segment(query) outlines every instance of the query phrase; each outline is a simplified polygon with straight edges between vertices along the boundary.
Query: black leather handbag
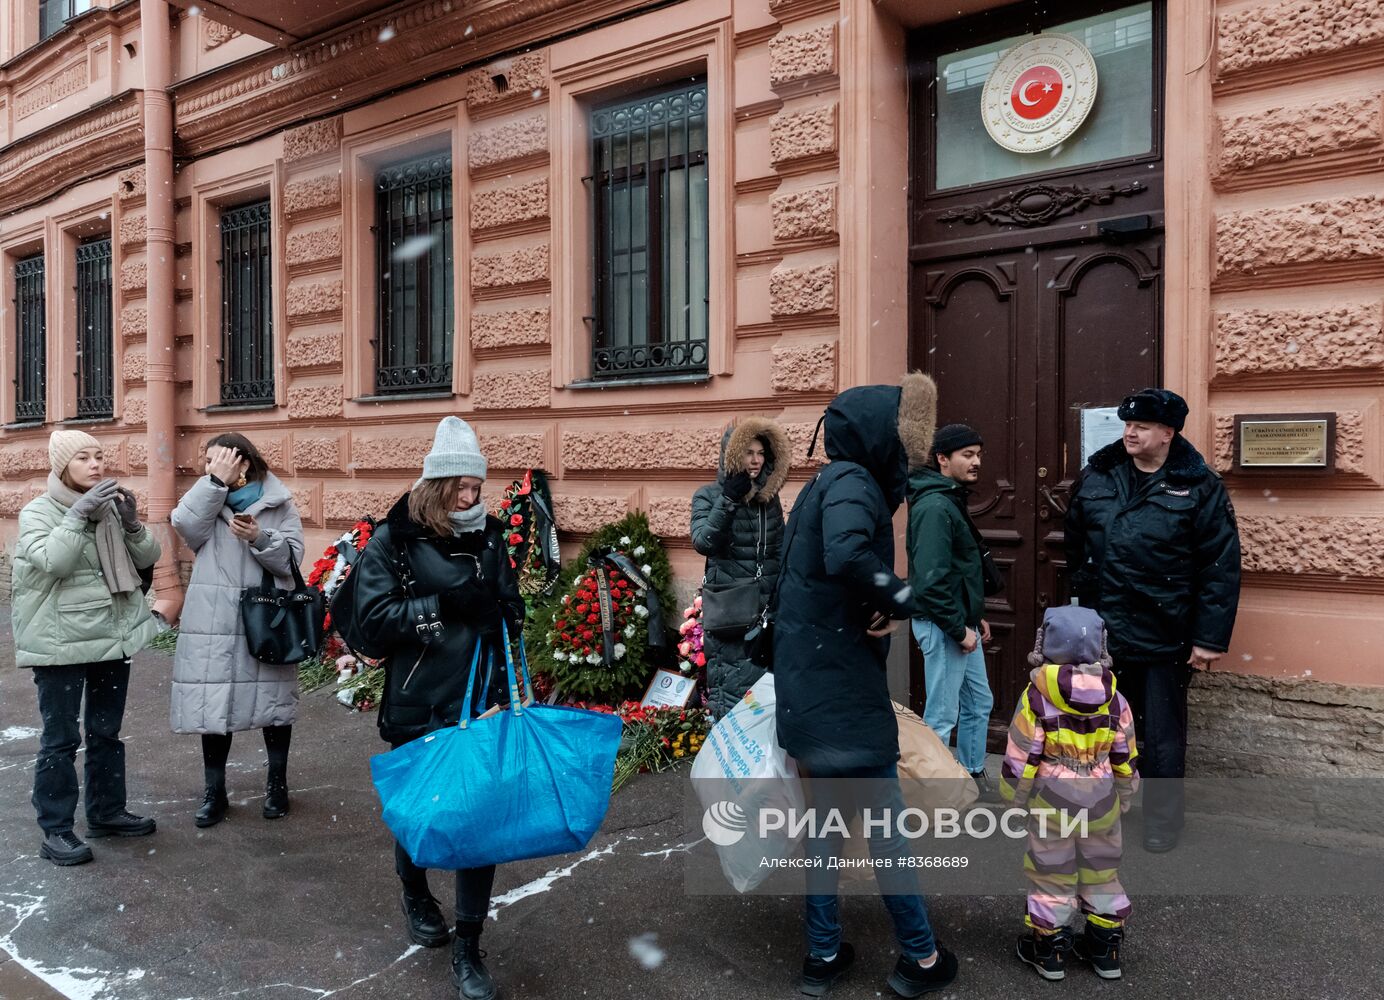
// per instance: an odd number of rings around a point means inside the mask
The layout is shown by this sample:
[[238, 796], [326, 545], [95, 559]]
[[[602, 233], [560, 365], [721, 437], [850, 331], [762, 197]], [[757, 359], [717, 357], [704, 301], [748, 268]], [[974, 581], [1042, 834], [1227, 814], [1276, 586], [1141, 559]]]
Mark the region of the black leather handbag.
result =
[[274, 665], [294, 665], [315, 656], [322, 646], [327, 608], [325, 597], [319, 589], [305, 585], [297, 564], [291, 564], [294, 587], [291, 591], [276, 588], [273, 575], [265, 569], [260, 586], [246, 588], [241, 595], [241, 615], [248, 647], [252, 657], [264, 663]]
[[[746, 653], [752, 663], [767, 671], [772, 670], [774, 649], [775, 625], [779, 587], [788, 569], [788, 558], [797, 526], [790, 515], [789, 523], [780, 560], [780, 571], [769, 597], [762, 607], [754, 622], [745, 633], [743, 641]], [[795, 509], [817, 484], [819, 476], [814, 476], [796, 502]]]

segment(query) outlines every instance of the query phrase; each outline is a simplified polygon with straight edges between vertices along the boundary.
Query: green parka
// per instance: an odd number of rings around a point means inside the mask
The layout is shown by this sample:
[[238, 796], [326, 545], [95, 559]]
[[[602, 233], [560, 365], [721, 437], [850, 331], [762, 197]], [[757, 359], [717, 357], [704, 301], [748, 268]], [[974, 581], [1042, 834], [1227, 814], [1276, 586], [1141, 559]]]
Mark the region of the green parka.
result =
[[984, 592], [981, 553], [964, 512], [968, 491], [961, 484], [931, 468], [920, 468], [911, 472], [909, 479], [909, 515], [907, 537], [909, 560], [909, 581], [922, 615], [958, 643], [964, 641], [966, 629], [978, 626], [984, 615]]
[[[12, 618], [18, 667], [88, 664], [127, 658], [147, 645], [160, 631], [140, 590], [112, 595], [104, 581], [98, 559], [94, 523], [69, 517], [69, 509], [45, 493], [27, 504], [19, 514], [19, 537], [13, 572]], [[124, 533], [124, 540], [135, 567], [143, 570], [155, 564], [160, 556], [160, 545], [143, 524], [136, 533]]]

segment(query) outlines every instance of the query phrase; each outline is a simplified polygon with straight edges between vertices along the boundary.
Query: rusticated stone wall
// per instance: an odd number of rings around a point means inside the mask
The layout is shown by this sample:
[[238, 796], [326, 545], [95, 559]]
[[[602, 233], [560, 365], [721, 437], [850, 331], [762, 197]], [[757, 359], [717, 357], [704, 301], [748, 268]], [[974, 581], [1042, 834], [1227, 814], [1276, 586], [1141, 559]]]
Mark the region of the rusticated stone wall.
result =
[[[1339, 593], [1331, 613], [1381, 618], [1377, 599], [1384, 567], [1376, 554], [1384, 527], [1384, 454], [1377, 404], [1384, 386], [1384, 306], [1378, 290], [1384, 274], [1384, 204], [1377, 173], [1384, 150], [1384, 0], [1266, 0], [1219, 5], [1212, 77], [1212, 213], [1211, 359], [1212, 463], [1226, 477], [1239, 512], [1251, 622], [1255, 622], [1253, 587]], [[1237, 475], [1233, 467], [1234, 414], [1335, 412], [1337, 420], [1333, 474]], [[1325, 618], [1306, 628], [1332, 629]]]

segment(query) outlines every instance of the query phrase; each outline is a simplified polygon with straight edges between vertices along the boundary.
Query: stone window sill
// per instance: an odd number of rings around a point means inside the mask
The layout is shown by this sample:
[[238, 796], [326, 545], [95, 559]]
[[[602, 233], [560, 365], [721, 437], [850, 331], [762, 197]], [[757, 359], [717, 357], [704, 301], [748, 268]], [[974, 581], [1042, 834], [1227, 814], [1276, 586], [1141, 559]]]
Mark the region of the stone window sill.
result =
[[433, 392], [404, 393], [358, 396], [349, 400], [350, 402], [361, 404], [447, 399], [453, 398], [454, 393], [450, 391], [431, 391]]
[[278, 403], [271, 402], [267, 403], [231, 404], [216, 404], [203, 408], [201, 412], [210, 413], [245, 412], [272, 410], [277, 408]]
[[692, 385], [709, 383], [713, 377], [708, 373], [687, 373], [687, 374], [642, 376], [625, 378], [587, 379], [569, 383], [564, 388], [572, 390], [594, 390], [643, 387], [665, 385]]

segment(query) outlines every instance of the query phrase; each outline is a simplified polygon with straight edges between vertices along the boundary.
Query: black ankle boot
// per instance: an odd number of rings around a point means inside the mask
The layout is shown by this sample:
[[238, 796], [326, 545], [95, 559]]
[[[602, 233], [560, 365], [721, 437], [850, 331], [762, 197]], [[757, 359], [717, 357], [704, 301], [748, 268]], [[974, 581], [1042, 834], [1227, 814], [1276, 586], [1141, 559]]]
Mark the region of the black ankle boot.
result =
[[1104, 979], [1119, 979], [1122, 975], [1120, 954], [1123, 931], [1122, 927], [1109, 928], [1087, 921], [1084, 934], [1076, 938], [1074, 945], [1074, 953], [1080, 959], [1090, 964], [1098, 976]]
[[482, 960], [484, 955], [479, 946], [481, 923], [459, 921], [452, 947], [452, 983], [457, 987], [459, 1000], [494, 1000], [497, 994], [496, 987]]
[[218, 824], [225, 818], [228, 808], [228, 799], [223, 775], [220, 780], [212, 779], [207, 782], [202, 805], [195, 814], [195, 825], [200, 828], [206, 828]]
[[411, 941], [424, 947], [432, 948], [444, 946], [451, 938], [450, 929], [443, 916], [436, 899], [424, 887], [421, 891], [405, 886], [402, 892], [402, 908], [408, 922], [408, 933]]
[[289, 798], [285, 771], [278, 771], [270, 769], [268, 776], [262, 814], [265, 819], [276, 819], [285, 816], [289, 811]]
[[1016, 954], [1022, 961], [1030, 966], [1044, 979], [1050, 981], [1059, 981], [1065, 978], [1065, 959], [1072, 946], [1071, 930], [1064, 928], [1052, 934], [1041, 934], [1032, 931], [1019, 937], [1016, 944]]

